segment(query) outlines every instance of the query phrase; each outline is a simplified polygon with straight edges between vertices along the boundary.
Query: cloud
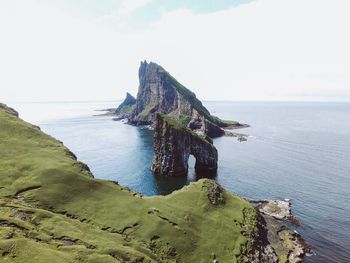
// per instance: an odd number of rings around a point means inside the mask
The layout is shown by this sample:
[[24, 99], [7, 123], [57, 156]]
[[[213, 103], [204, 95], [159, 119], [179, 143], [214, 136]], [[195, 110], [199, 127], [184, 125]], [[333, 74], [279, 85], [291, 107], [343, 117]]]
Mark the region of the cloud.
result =
[[[196, 15], [189, 10], [179, 10], [165, 15], [161, 20], [154, 24], [153, 32], [149, 32], [144, 36], [154, 38], [162, 36], [158, 41], [162, 47], [153, 54], [157, 59], [189, 86], [195, 89], [203, 98], [230, 99], [292, 99], [310, 94], [315, 94], [325, 99], [329, 97], [350, 98], [350, 53], [348, 49], [350, 38], [346, 33], [350, 19], [346, 11], [350, 6], [349, 1], [337, 0], [333, 2], [312, 0], [307, 1], [297, 0], [261, 0], [249, 4], [212, 14]], [[310, 74], [327, 76], [327, 78], [309, 78]], [[167, 55], [168, 51], [177, 55], [175, 56]]]
[[[247, 100], [339, 99], [350, 100], [350, 41], [346, 26], [350, 24], [350, 18], [347, 13], [350, 3], [346, 0], [327, 1], [323, 0], [260, 0], [247, 4], [213, 13], [198, 14], [187, 8], [163, 13], [161, 18], [142, 30], [129, 30], [102, 26], [94, 20], [68, 14], [61, 9], [39, 5], [32, 1], [14, 1], [0, 2], [0, 33], [2, 37], [0, 44], [0, 73], [0, 100], [70, 100], [121, 99], [127, 90], [136, 94], [138, 82], [137, 73], [139, 62], [144, 59], [155, 61], [162, 65], [181, 82], [194, 91], [202, 99]], [[147, 3], [141, 0], [137, 5], [125, 7], [124, 15], [136, 11]], [[120, 23], [129, 23], [128, 19], [121, 19]]]
[[122, 15], [129, 15], [136, 10], [152, 2], [152, 0], [132, 0], [134, 1], [126, 0], [122, 0], [121, 2], [120, 9], [117, 11]]
[[144, 7], [153, 2], [153, 0], [122, 0], [118, 1], [119, 5], [118, 6], [115, 10], [111, 12], [100, 16], [96, 19], [98, 23], [101, 23], [106, 26], [110, 26], [113, 28], [121, 30], [122, 29], [130, 29], [130, 28], [129, 24], [131, 19], [131, 15], [136, 11], [141, 8]]

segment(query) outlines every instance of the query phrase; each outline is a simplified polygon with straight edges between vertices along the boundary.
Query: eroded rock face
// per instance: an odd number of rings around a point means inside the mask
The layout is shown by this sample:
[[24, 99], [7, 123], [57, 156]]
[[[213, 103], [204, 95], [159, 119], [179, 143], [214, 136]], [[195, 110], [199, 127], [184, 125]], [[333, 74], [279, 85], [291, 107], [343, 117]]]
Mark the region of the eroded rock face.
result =
[[154, 150], [154, 154], [153, 163], [151, 169], [156, 175], [175, 176], [186, 176], [188, 171], [188, 160], [191, 153], [196, 159], [195, 168], [198, 172], [216, 175], [218, 155], [217, 151], [210, 140], [207, 140], [181, 125], [171, 118], [161, 114], [156, 114], [156, 124], [154, 136], [154, 142], [153, 146]]
[[139, 70], [139, 90], [137, 96], [135, 108], [129, 120], [129, 124], [140, 125], [150, 125], [155, 126], [156, 118], [157, 113], [167, 114], [171, 117], [177, 119], [183, 124], [192, 130], [213, 137], [218, 137], [224, 135], [223, 127], [239, 125], [239, 123], [232, 122], [228, 123], [216, 117], [211, 115], [209, 111], [204, 107], [201, 101], [197, 99], [195, 94], [182, 85], [166, 71], [160, 66], [152, 62], [148, 63], [142, 61]]
[[175, 85], [171, 81], [166, 71], [158, 65], [154, 63], [147, 63], [146, 61], [141, 63], [139, 70], [139, 83], [140, 81], [139, 90], [137, 96], [137, 102], [132, 121], [138, 124], [150, 124], [155, 123], [156, 113], [159, 112], [167, 114], [169, 113], [173, 113], [173, 115], [180, 115], [181, 114], [191, 116], [192, 114], [192, 108], [189, 102], [182, 97], [177, 91]]

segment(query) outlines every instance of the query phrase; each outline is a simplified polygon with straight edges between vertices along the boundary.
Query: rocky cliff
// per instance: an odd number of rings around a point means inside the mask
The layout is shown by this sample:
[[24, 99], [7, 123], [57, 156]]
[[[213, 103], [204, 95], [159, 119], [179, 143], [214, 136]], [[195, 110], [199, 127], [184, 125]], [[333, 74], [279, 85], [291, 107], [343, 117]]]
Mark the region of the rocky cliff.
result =
[[188, 160], [191, 153], [196, 159], [195, 168], [197, 172], [201, 174], [212, 175], [216, 174], [217, 167], [218, 153], [211, 140], [209, 137], [203, 137], [195, 133], [166, 115], [157, 113], [156, 118], [156, 124], [154, 136], [154, 156], [151, 169], [156, 175], [175, 176], [186, 176], [188, 171]]
[[136, 100], [131, 94], [127, 92], [126, 97], [124, 100], [118, 107], [115, 111], [115, 115], [116, 114], [118, 118], [129, 118], [135, 109], [136, 104]]
[[223, 136], [225, 131], [221, 128], [230, 127], [238, 127], [243, 126], [237, 122], [231, 121], [224, 121], [212, 115], [203, 105], [201, 101], [197, 99], [195, 94], [181, 84], [160, 66], [152, 62], [148, 63], [145, 61], [141, 63], [139, 70], [139, 87], [135, 109], [129, 119], [129, 123], [136, 125], [150, 125], [155, 126], [156, 116], [157, 113], [164, 113], [180, 122], [192, 130], [200, 134], [204, 134], [213, 137]]

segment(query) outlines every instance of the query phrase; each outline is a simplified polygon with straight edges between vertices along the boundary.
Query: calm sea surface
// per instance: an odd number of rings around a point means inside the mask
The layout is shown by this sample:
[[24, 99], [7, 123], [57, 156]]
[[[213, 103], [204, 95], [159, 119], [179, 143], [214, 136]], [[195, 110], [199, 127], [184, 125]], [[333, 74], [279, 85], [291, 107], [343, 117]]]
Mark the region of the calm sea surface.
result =
[[[279, 198], [292, 198], [294, 214], [302, 221], [302, 226], [297, 229], [314, 248], [315, 255], [306, 258], [304, 262], [350, 262], [350, 104], [342, 103], [308, 103], [206, 102], [205, 104], [212, 113], [224, 119], [233, 119], [250, 124], [251, 128], [243, 129], [238, 131], [250, 135], [247, 142], [239, 142], [233, 138], [224, 137], [215, 139], [214, 143], [219, 153], [219, 168], [216, 180], [228, 190], [252, 199]], [[190, 159], [191, 168], [187, 178], [155, 178], [149, 169], [152, 158], [152, 132], [113, 121], [108, 117], [95, 117], [91, 115], [100, 113], [93, 110], [117, 106], [118, 102], [69, 102], [63, 103], [7, 103], [19, 111], [22, 118], [40, 126], [42, 130], [60, 140], [77, 155], [78, 159], [88, 164], [95, 177], [114, 180], [146, 195], [167, 194], [197, 179], [193, 168], [194, 160]]]

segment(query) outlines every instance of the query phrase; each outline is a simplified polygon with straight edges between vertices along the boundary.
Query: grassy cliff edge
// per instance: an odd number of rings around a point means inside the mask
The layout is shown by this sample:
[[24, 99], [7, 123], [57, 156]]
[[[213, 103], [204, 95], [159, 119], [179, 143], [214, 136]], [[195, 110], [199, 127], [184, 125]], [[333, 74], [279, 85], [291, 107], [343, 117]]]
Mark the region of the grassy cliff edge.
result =
[[85, 165], [77, 161], [74, 155], [60, 142], [42, 132], [37, 128], [19, 119], [5, 108], [1, 107], [0, 112], [0, 262], [161, 262], [209, 262], [216, 259], [222, 262], [237, 262], [245, 260], [245, 255], [252, 247], [254, 241], [252, 237], [256, 231], [256, 211], [248, 202], [237, 196], [218, 189], [218, 185], [212, 181], [203, 179], [167, 196], [142, 197], [128, 189], [113, 182], [94, 179]]

